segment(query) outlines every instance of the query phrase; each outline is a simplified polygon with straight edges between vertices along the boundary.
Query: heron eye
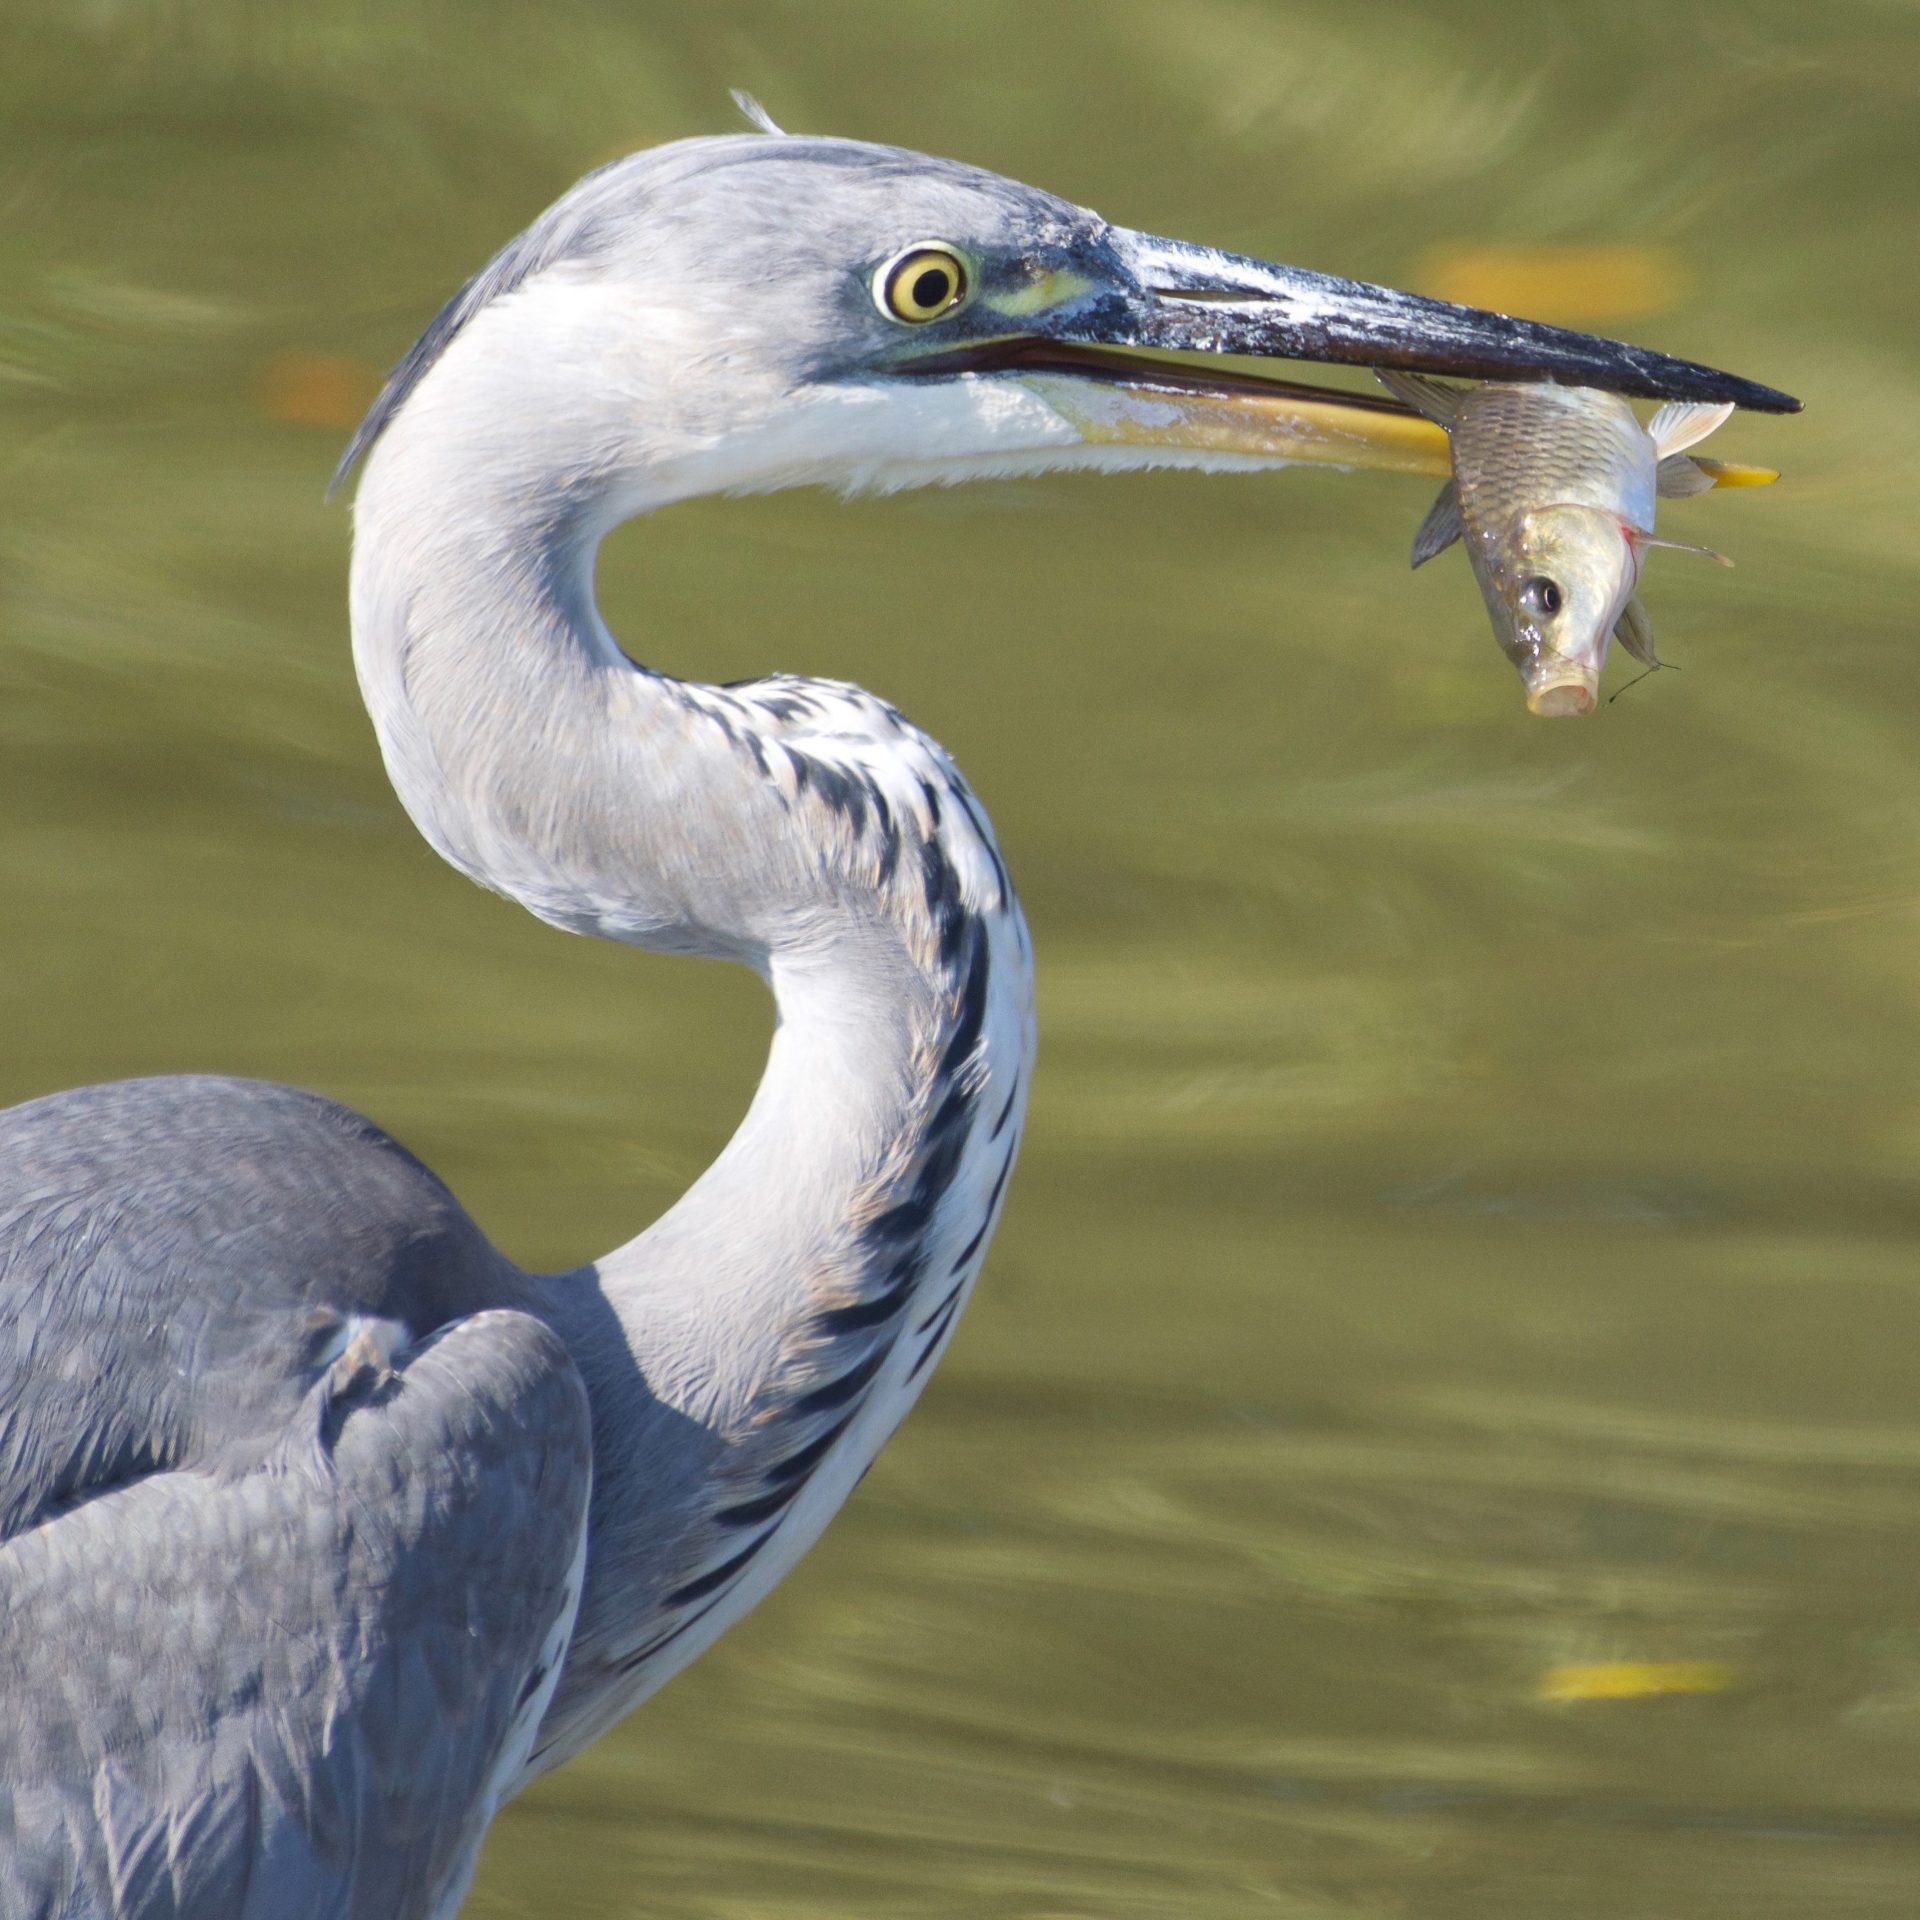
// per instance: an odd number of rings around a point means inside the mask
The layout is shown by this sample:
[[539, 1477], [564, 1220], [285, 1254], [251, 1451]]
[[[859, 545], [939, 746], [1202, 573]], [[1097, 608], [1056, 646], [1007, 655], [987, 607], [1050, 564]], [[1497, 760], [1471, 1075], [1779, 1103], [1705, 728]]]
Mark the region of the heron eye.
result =
[[958, 255], [942, 245], [921, 244], [907, 250], [882, 267], [875, 281], [876, 302], [888, 317], [912, 324], [926, 323], [953, 309], [965, 299], [968, 288], [966, 267]]
[[1557, 613], [1563, 604], [1562, 590], [1556, 582], [1544, 576], [1534, 576], [1523, 582], [1518, 595], [1521, 606], [1530, 612], [1550, 616]]

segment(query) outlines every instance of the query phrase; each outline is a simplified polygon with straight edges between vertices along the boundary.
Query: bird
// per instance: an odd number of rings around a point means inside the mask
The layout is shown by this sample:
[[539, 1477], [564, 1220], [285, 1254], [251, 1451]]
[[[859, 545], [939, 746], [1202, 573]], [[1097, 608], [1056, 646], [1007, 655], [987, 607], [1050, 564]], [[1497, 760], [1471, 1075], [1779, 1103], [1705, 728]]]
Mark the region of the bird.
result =
[[[78, 1088], [0, 1112], [0, 1916], [451, 1916], [500, 1803], [598, 1737], [766, 1595], [816, 1539], [922, 1390], [976, 1284], [1021, 1144], [1036, 1040], [1031, 937], [985, 810], [949, 755], [886, 700], [847, 683], [782, 675], [717, 686], [646, 668], [613, 638], [593, 598], [594, 553], [613, 525], [691, 496], [818, 483], [859, 492], [1058, 468], [1403, 464], [1420, 423], [1389, 401], [1210, 366], [1219, 353], [1581, 382], [1636, 394], [1790, 409], [1775, 390], [1644, 349], [1139, 232], [985, 169], [853, 140], [786, 134], [760, 115], [755, 130], [656, 146], [589, 173], [468, 280], [400, 361], [340, 463], [354, 491], [350, 607], [354, 666], [388, 775], [411, 820], [447, 863], [561, 929], [756, 969], [778, 1011], [765, 1071], [737, 1133], [680, 1200], [624, 1245], [563, 1273], [527, 1272], [498, 1251], [435, 1175], [372, 1121], [320, 1095], [244, 1079], [181, 1075]], [[901, 610], [902, 644], [957, 645], [950, 596]], [[985, 579], [964, 594], [974, 619], [1018, 621]]]

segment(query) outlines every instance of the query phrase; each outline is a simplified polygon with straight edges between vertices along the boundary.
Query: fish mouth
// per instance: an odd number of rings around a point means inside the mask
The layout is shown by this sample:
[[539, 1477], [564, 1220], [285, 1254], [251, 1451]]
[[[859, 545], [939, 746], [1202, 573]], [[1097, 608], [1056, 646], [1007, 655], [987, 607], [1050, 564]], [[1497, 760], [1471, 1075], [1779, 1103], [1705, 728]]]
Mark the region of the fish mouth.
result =
[[1566, 717], [1590, 714], [1597, 708], [1599, 675], [1597, 669], [1574, 662], [1558, 663], [1548, 676], [1528, 681], [1526, 697], [1528, 712], [1543, 717]]
[[1523, 653], [1513, 661], [1520, 673], [1530, 714], [1551, 718], [1591, 714], [1598, 705], [1600, 676], [1608, 655], [1612, 623], [1600, 628], [1597, 635], [1564, 649], [1541, 642], [1537, 650]]

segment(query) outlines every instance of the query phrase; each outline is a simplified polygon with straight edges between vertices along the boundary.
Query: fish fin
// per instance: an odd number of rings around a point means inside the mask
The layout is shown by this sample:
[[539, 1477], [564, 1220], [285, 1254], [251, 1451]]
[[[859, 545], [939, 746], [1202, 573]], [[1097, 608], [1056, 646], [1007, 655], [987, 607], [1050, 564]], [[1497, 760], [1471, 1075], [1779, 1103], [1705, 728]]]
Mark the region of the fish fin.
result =
[[1648, 668], [1657, 668], [1662, 664], [1656, 656], [1650, 619], [1643, 605], [1636, 596], [1630, 599], [1615, 625], [1614, 633], [1629, 654]]
[[1657, 456], [1663, 459], [1699, 442], [1723, 424], [1734, 411], [1733, 403], [1707, 403], [1669, 402], [1659, 408], [1645, 428], [1655, 445]]
[[1716, 488], [1746, 487], [1770, 484], [1781, 478], [1778, 470], [1747, 464], [1721, 461], [1703, 456], [1689, 456], [1694, 462], [1711, 480]]
[[1717, 479], [1696, 460], [1684, 454], [1671, 454], [1659, 460], [1656, 470], [1656, 493], [1661, 498], [1689, 497], [1714, 488]]
[[1374, 368], [1375, 377], [1396, 398], [1427, 418], [1449, 428], [1457, 415], [1464, 390], [1424, 375], [1389, 369]]
[[1731, 567], [1735, 564], [1729, 557], [1705, 546], [1671, 540], [1635, 529], [1629, 531], [1628, 537], [1636, 548], [1657, 547], [1692, 553], [1709, 559], [1724, 567]]
[[1455, 482], [1449, 479], [1443, 486], [1417, 531], [1413, 542], [1411, 565], [1415, 570], [1462, 537], [1463, 529]]

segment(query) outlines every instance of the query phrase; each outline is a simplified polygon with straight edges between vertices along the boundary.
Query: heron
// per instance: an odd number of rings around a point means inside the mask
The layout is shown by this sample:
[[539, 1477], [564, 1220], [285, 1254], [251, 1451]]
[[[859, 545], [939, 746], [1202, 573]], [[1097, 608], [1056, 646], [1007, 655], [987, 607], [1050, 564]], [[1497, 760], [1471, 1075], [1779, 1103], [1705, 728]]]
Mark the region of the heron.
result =
[[[614, 641], [592, 592], [596, 547], [618, 522], [697, 495], [821, 483], [855, 492], [1059, 468], [1419, 466], [1433, 430], [1390, 402], [1221, 367], [1218, 354], [1580, 382], [1638, 395], [1791, 408], [1775, 390], [1644, 349], [1140, 232], [988, 170], [858, 141], [788, 135], [770, 124], [634, 153], [583, 178], [456, 293], [399, 363], [341, 461], [357, 474], [350, 595], [354, 664], [387, 771], [405, 810], [446, 862], [561, 929], [755, 968], [777, 1010], [765, 1071], [731, 1141], [677, 1203], [627, 1243], [566, 1273], [526, 1272], [494, 1247], [438, 1178], [374, 1123], [320, 1095], [243, 1079], [177, 1076], [78, 1088], [0, 1113], [0, 1916], [450, 1916], [499, 1804], [604, 1732], [764, 1597], [815, 1540], [919, 1394], [975, 1287], [1021, 1142], [1035, 1035], [1030, 935], [985, 811], [948, 754], [885, 700], [849, 684], [781, 675], [717, 686], [649, 670]], [[1020, 617], [968, 593], [971, 619]]]

